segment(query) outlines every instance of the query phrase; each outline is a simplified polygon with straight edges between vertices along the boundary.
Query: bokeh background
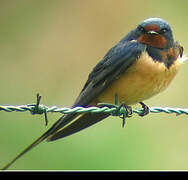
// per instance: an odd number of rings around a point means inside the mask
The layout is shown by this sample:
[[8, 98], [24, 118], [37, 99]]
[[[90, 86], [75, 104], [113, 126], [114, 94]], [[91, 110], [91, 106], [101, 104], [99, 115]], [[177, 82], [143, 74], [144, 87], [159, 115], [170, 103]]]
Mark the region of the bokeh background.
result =
[[[187, 1], [155, 0], [115, 0], [53, 0], [34, 0], [30, 1], [18, 0], [0, 0], [0, 105], [15, 105], [28, 104], [36, 102], [36, 94], [40, 93], [42, 97], [42, 104], [50, 106], [54, 105], [67, 107], [72, 104], [85, 82], [90, 71], [111, 47], [139, 23], [149, 17], [161, 17], [168, 21], [173, 30], [175, 39], [179, 41], [184, 46], [185, 54], [188, 54], [188, 39], [187, 34], [188, 24]], [[49, 143], [44, 142], [16, 162], [10, 169], [15, 170], [175, 170], [188, 169], [188, 116], [184, 115], [151, 114], [142, 118], [135, 115], [127, 120], [126, 128], [121, 128], [122, 122], [118, 117], [111, 117], [79, 133], [57, 141]], [[43, 115], [32, 115], [28, 112], [23, 113], [15, 112], [9, 113], [0, 111], [0, 166], [4, 165], [52, 125], [62, 114], [48, 113], [49, 126], [45, 128]], [[187, 82], [188, 66], [186, 62], [169, 88], [163, 93], [144, 102], [150, 106], [175, 107], [188, 108], [188, 87]]]

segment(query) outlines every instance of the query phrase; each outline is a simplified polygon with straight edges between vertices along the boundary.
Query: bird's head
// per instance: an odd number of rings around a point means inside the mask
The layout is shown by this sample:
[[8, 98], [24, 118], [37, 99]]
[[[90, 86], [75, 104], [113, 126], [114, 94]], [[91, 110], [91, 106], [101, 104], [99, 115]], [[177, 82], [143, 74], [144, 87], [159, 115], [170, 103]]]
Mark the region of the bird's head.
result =
[[173, 46], [174, 42], [171, 28], [167, 22], [160, 18], [149, 18], [140, 23], [137, 27], [134, 32], [136, 35], [136, 40], [137, 40], [141, 43], [157, 48], [161, 48], [161, 49], [165, 48], [169, 48]]

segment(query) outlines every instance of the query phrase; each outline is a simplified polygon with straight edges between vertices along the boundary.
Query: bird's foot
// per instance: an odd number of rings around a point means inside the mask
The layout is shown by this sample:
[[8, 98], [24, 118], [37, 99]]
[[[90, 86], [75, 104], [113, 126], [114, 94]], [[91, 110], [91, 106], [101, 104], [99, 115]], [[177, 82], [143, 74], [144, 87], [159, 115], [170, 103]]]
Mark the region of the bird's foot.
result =
[[98, 106], [101, 107], [116, 108], [116, 111], [112, 113], [112, 116], [118, 116], [123, 120], [122, 125], [123, 128], [125, 125], [125, 120], [127, 117], [131, 117], [133, 112], [131, 107], [123, 103], [119, 106], [115, 104], [99, 103]]
[[132, 117], [132, 113], [133, 113], [131, 106], [129, 106], [123, 103], [124, 104], [122, 104], [118, 107], [117, 112], [119, 112], [120, 116], [120, 119], [121, 117], [123, 121], [122, 122], [122, 127], [124, 127], [126, 122], [125, 119], [126, 121], [126, 117], [129, 117], [127, 118]]
[[142, 102], [138, 102], [142, 105], [143, 111], [140, 115], [139, 113], [139, 116], [143, 116], [142, 117], [148, 114], [149, 114], [150, 110], [148, 106]]

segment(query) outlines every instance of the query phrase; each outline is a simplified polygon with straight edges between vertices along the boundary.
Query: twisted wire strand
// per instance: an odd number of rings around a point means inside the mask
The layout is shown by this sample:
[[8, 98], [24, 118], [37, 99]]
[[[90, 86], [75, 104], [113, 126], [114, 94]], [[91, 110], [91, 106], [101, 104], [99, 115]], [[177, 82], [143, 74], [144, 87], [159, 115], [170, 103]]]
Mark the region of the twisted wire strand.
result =
[[[48, 112], [57, 112], [65, 114], [78, 113], [90, 112], [94, 113], [98, 113], [102, 112], [107, 113], [114, 113], [117, 111], [117, 107], [115, 107], [115, 106], [111, 108], [107, 107], [80, 107], [70, 108], [64, 107], [60, 108], [56, 106], [52, 106], [50, 107], [43, 105], [42, 104], [37, 106], [34, 104], [30, 104], [28, 105], [15, 105], [17, 106], [9, 105], [0, 105], [0, 111], [10, 112], [14, 112], [14, 111], [18, 112], [22, 112], [29, 111], [33, 114], [42, 114]], [[153, 113], [159, 113], [163, 112], [168, 114], [175, 113], [176, 115], [180, 115], [183, 114], [188, 115], [188, 108], [181, 108], [163, 107], [150, 107], [150, 112]], [[143, 109], [133, 109], [133, 113], [141, 114], [143, 111]], [[122, 108], [121, 113], [123, 110]]]

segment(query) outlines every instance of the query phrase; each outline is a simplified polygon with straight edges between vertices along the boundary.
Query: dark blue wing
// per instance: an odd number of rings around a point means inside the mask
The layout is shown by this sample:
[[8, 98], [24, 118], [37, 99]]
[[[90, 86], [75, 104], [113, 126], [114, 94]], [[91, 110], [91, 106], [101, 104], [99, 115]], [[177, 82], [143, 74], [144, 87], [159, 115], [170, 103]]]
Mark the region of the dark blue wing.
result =
[[146, 48], [146, 46], [133, 40], [133, 41], [126, 42], [122, 42], [120, 41], [116, 46], [109, 50], [109, 51], [99, 63], [97, 64], [89, 75], [88, 79], [85, 85], [76, 101], [73, 106], [86, 106], [103, 91], [119, 76], [129, 68], [138, 58], [141, 54]]
[[[87, 81], [85, 85], [73, 106], [87, 106], [115, 80], [119, 76], [124, 72], [138, 59], [142, 52], [146, 49], [145, 45], [139, 43], [135, 41], [133, 35], [132, 37], [130, 32], [126, 37], [119, 42], [116, 46], [112, 48], [96, 66], [90, 74]], [[77, 113], [72, 114], [63, 115], [59, 120], [54, 123], [52, 127], [48, 130], [23, 151], [19, 154], [9, 163], [3, 168], [5, 169], [7, 168], [23, 155], [41, 142], [45, 139], [49, 141], [58, 140], [56, 139], [62, 138], [77, 132], [90, 126], [96, 123], [109, 116], [109, 113], [99, 113], [95, 114], [89, 113], [84, 113], [79, 117]]]
[[[101, 93], [116, 79], [132, 65], [139, 57], [145, 49], [145, 45], [138, 43], [134, 41], [124, 43], [120, 42], [106, 54], [102, 61], [99, 62], [91, 72], [85, 85], [73, 106], [73, 107], [78, 106], [87, 106]], [[85, 113], [80, 116], [76, 113], [68, 114], [61, 117], [49, 130], [45, 135], [47, 137], [49, 134], [48, 141], [55, 140], [72, 134], [77, 132], [90, 126], [96, 123], [109, 116], [109, 113], [99, 113], [95, 114], [89, 113]]]

